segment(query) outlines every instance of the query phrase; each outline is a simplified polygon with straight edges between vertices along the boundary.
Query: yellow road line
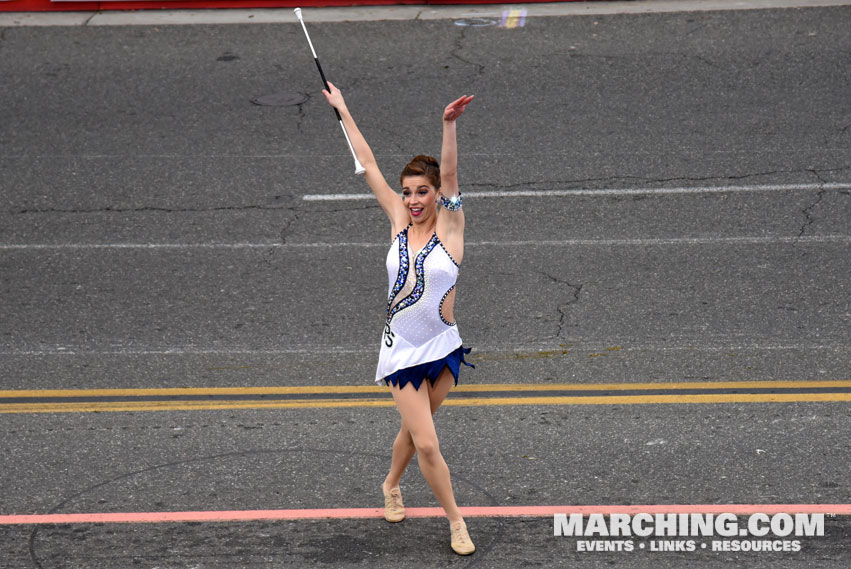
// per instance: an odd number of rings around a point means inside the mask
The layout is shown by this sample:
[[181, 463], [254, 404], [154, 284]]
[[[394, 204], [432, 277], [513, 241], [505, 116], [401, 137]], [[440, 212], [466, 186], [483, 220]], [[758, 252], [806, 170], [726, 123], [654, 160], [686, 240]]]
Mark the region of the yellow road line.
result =
[[599, 391], [622, 390], [644, 390], [648, 389], [659, 390], [706, 389], [723, 389], [784, 388], [813, 388], [817, 387], [826, 388], [834, 387], [851, 388], [851, 380], [828, 380], [824, 381], [763, 381], [689, 382], [639, 383], [566, 384], [470, 384], [458, 386], [453, 390], [468, 392], [491, 391]]
[[[124, 412], [145, 411], [182, 411], [238, 409], [314, 408], [371, 407], [391, 407], [395, 404], [392, 399], [311, 399], [240, 401], [149, 401], [115, 402], [43, 403], [0, 404], [0, 413]], [[443, 404], [449, 406], [490, 406], [545, 405], [609, 405], [733, 403], [782, 402], [851, 402], [851, 393], [800, 393], [764, 394], [721, 394], [602, 396], [573, 397], [567, 396], [539, 397], [453, 398], [448, 398]]]
[[183, 411], [206, 410], [238, 409], [291, 408], [373, 407], [394, 407], [394, 401], [390, 399], [311, 399], [309, 400], [282, 400], [270, 401], [266, 400], [254, 401], [247, 400], [233, 401], [152, 401], [106, 402], [56, 403], [32, 403], [0, 405], [0, 413], [52, 413], [75, 412], [115, 412], [154, 411]]
[[818, 402], [851, 401], [851, 393], [802, 393], [800, 394], [712, 394], [680, 395], [597, 396], [587, 397], [536, 397], [461, 399], [447, 399], [442, 405], [468, 406], [505, 405], [624, 405], [641, 404], [678, 403], [726, 403], [749, 402]]
[[[193, 388], [153, 388], [107, 389], [41, 390], [0, 390], [0, 398], [99, 397], [189, 396], [316, 394], [349, 394], [390, 393], [387, 387], [376, 385], [361, 386], [279, 386], [257, 387]], [[546, 391], [596, 391], [629, 390], [734, 389], [773, 388], [783, 389], [794, 388], [828, 388], [832, 387], [851, 388], [851, 380], [828, 380], [824, 381], [774, 381], [627, 383], [579, 384], [465, 384], [452, 389], [457, 392], [497, 392], [502, 391], [523, 392]]]
[[389, 390], [385, 387], [374, 385], [372, 386], [293, 386], [202, 388], [144, 388], [122, 389], [85, 389], [63, 390], [0, 390], [0, 398], [71, 397], [89, 397], [152, 396], [219, 395], [299, 394], [315, 394], [330, 393], [334, 394], [351, 393], [384, 393]]

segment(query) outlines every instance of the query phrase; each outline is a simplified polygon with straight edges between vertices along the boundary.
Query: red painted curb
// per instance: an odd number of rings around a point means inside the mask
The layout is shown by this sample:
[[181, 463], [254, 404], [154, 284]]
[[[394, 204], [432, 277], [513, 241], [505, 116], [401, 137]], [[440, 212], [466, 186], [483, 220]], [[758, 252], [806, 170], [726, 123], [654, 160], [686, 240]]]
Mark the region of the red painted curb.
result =
[[[217, 9], [239, 8], [243, 9], [258, 8], [332, 7], [361, 6], [416, 5], [440, 5], [493, 4], [504, 3], [504, 0], [183, 0], [109, 1], [47, 0], [9, 0], [0, 2], [0, 12], [86, 11], [136, 10]], [[511, 3], [533, 3], [559, 1], [568, 2], [580, 0], [518, 0]]]

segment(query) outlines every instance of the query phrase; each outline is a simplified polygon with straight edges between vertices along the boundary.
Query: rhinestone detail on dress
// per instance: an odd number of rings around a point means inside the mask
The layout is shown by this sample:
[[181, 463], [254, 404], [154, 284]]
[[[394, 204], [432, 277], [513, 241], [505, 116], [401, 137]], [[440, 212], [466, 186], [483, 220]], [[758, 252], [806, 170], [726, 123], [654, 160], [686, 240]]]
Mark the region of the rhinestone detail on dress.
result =
[[399, 242], [399, 268], [396, 280], [393, 288], [389, 296], [387, 308], [388, 316], [387, 320], [389, 323], [392, 303], [396, 296], [404, 286], [407, 279], [409, 267], [408, 262], [408, 253], [407, 236], [408, 226], [398, 234]]
[[450, 293], [456, 288], [454, 284], [443, 296], [439, 304], [439, 312], [440, 318], [446, 325], [451, 326], [455, 326], [455, 322], [450, 322], [446, 320], [443, 316], [443, 305], [445, 300]]
[[[428, 255], [437, 245], [439, 241], [435, 232], [426, 245], [419, 253], [416, 258], [414, 265], [416, 279], [416, 283], [412, 292], [392, 308], [392, 310], [388, 308], [388, 316], [387, 321], [390, 322], [395, 314], [404, 309], [416, 303], [422, 296], [425, 285], [425, 277], [423, 267], [425, 259]], [[400, 240], [400, 275], [402, 272], [402, 268], [403, 257], [406, 268], [407, 266], [407, 250], [403, 252]], [[394, 292], [400, 286], [398, 277], [394, 288]], [[407, 229], [405, 232], [405, 249], [407, 249]], [[389, 302], [391, 305], [396, 293], [394, 293]], [[407, 267], [404, 274], [407, 279]], [[405, 281], [401, 280], [403, 286]]]

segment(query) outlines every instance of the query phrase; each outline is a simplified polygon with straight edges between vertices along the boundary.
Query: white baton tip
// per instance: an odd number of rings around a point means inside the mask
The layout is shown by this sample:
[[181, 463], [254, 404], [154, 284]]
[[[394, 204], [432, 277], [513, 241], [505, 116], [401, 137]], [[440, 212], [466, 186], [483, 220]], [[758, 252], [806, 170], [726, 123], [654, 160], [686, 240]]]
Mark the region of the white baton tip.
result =
[[300, 20], [302, 17], [302, 12], [301, 8], [298, 7], [294, 9], [294, 12], [298, 19]]

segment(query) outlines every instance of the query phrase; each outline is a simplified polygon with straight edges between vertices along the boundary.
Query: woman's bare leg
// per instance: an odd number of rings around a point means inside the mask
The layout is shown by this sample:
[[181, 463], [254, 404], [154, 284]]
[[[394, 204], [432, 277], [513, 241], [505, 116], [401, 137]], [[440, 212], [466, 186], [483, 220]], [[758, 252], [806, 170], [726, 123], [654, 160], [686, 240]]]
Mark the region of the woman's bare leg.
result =
[[[391, 390], [398, 410], [401, 416], [403, 429], [409, 433], [418, 457], [420, 469], [438, 501], [444, 509], [450, 522], [455, 522], [463, 519], [454, 499], [449, 470], [441, 454], [432, 417], [432, 409], [436, 410], [447, 394], [453, 380], [451, 373], [445, 368], [433, 390], [427, 380], [419, 391], [407, 386], [403, 389], [394, 386]], [[410, 449], [403, 444], [399, 449], [407, 453]]]
[[383, 484], [388, 490], [399, 486], [402, 475], [415, 454], [416, 450], [409, 431], [403, 425], [397, 435], [394, 442], [390, 470]]
[[[390, 470], [383, 484], [388, 490], [399, 486], [401, 478], [406, 469], [416, 452], [416, 448], [410, 433], [405, 426], [404, 421], [394, 442]], [[420, 389], [428, 388], [431, 414], [434, 415], [447, 395], [454, 382], [454, 378], [448, 368], [445, 367], [433, 389], [428, 379], [426, 379]]]

